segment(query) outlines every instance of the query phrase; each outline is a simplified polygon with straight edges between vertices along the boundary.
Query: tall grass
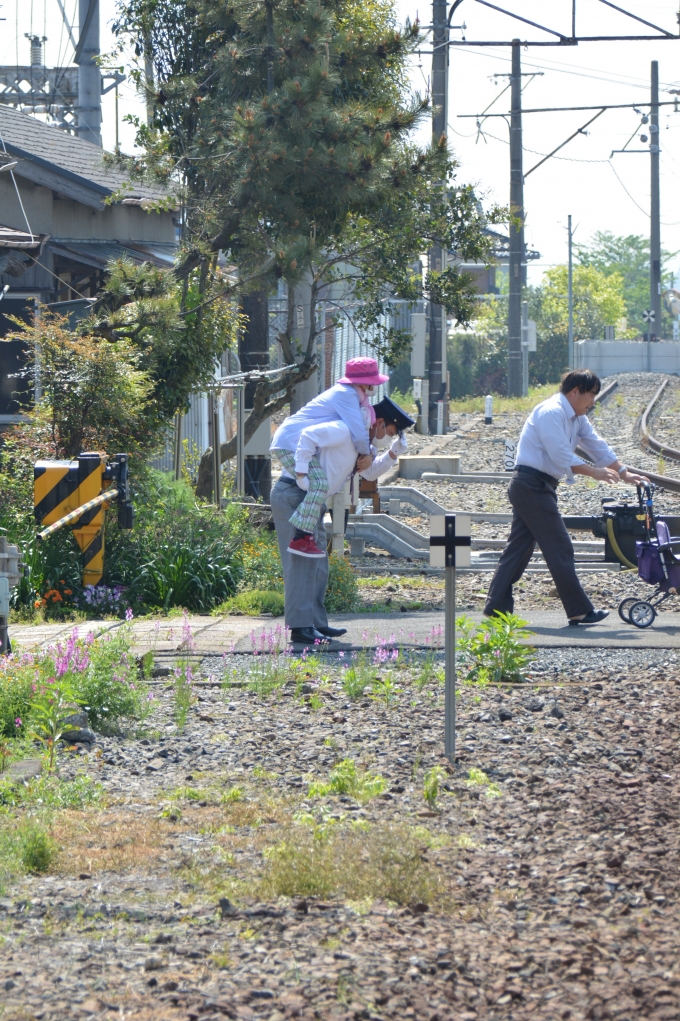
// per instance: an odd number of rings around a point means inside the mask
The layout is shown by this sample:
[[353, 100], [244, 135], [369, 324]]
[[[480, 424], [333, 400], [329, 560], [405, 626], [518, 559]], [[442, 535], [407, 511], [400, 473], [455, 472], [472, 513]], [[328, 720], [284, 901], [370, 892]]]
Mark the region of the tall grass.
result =
[[[494, 416], [506, 412], [529, 412], [536, 404], [550, 396], [558, 390], [558, 384], [552, 383], [529, 388], [528, 397], [504, 397], [493, 393], [493, 406]], [[450, 414], [456, 414], [480, 412], [484, 413], [485, 396], [471, 396], [450, 401]]]

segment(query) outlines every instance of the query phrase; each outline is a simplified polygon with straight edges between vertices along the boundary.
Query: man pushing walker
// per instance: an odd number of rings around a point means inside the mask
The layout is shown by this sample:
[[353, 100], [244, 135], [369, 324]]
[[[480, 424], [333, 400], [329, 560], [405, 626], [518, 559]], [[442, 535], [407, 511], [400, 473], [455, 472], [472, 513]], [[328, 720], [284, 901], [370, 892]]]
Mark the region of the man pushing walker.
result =
[[[563, 376], [559, 392], [536, 406], [524, 424], [517, 449], [516, 465], [508, 491], [508, 497], [513, 509], [512, 525], [508, 542], [499, 560], [488, 594], [484, 614], [491, 617], [496, 611], [513, 612], [513, 587], [523, 575], [537, 543], [544, 556], [571, 626], [596, 624], [609, 615], [607, 610], [596, 610], [583, 589], [576, 574], [573, 545], [558, 509], [556, 487], [564, 475], [571, 484], [578, 473], [609, 484], [621, 481], [633, 485], [649, 481], [630, 470], [616, 458], [615, 452], [594, 430], [587, 417], [601, 388], [600, 380], [591, 370], [572, 370]], [[591, 466], [574, 454], [577, 446], [582, 448], [595, 463]]]

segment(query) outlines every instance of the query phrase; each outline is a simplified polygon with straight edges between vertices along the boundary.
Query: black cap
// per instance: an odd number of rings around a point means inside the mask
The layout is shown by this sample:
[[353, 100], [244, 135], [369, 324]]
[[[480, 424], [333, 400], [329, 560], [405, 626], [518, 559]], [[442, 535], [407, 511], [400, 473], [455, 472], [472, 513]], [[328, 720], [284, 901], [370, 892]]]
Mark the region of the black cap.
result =
[[374, 405], [373, 408], [377, 418], [381, 418], [388, 424], [395, 424], [400, 434], [406, 429], [415, 425], [415, 420], [412, 418], [389, 397], [384, 397], [381, 401]]

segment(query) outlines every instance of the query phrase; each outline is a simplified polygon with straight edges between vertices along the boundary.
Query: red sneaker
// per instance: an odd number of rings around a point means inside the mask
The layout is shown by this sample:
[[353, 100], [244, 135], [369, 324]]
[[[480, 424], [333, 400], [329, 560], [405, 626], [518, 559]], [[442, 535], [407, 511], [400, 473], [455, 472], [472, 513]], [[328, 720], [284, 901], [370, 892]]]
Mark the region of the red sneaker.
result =
[[291, 540], [287, 549], [291, 553], [306, 557], [315, 558], [322, 558], [326, 556], [326, 553], [319, 549], [312, 536], [306, 536], [302, 538]]

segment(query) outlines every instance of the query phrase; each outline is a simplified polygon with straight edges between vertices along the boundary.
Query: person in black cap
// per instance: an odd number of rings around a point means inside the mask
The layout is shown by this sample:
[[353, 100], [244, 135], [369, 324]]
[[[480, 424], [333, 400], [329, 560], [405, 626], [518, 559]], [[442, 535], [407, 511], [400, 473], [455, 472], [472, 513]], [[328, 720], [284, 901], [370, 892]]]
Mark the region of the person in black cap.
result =
[[[403, 440], [403, 432], [408, 428], [415, 425], [415, 420], [412, 418], [390, 398], [386, 396], [379, 402], [373, 406], [376, 418], [376, 425], [381, 419], [385, 425], [395, 425], [399, 438]], [[375, 438], [380, 439], [383, 437], [376, 433]], [[403, 453], [404, 447], [396, 453]]]

